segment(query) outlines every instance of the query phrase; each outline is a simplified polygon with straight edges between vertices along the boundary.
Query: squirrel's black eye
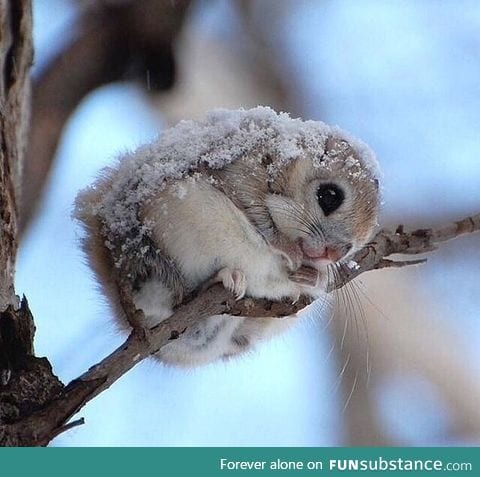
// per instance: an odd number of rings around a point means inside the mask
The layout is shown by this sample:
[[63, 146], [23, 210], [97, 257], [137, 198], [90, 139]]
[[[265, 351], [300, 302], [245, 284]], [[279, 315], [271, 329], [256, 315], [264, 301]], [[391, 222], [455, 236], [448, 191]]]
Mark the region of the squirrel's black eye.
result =
[[330, 183], [320, 185], [317, 191], [317, 196], [318, 202], [325, 216], [327, 216], [339, 208], [342, 204], [344, 200], [345, 196], [343, 190], [335, 184]]

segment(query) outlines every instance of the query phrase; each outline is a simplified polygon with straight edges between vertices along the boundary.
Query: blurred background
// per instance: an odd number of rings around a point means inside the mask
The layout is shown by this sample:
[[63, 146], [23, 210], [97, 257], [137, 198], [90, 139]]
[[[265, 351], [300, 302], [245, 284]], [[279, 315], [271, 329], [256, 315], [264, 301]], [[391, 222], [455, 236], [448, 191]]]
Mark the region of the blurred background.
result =
[[[341, 126], [369, 144], [377, 153], [384, 173], [382, 227], [404, 223], [408, 227], [437, 225], [480, 212], [480, 4], [475, 0], [362, 0], [202, 0], [105, 0], [101, 1], [33, 0], [35, 56], [31, 145], [25, 172], [24, 232], [17, 277], [17, 292], [26, 294], [37, 322], [36, 353], [48, 356], [60, 378], [67, 383], [110, 352], [126, 338], [117, 332], [107, 305], [99, 293], [79, 247], [80, 227], [71, 219], [72, 203], [78, 191], [93, 181], [99, 170], [125, 151], [157, 137], [163, 129], [183, 118], [194, 118], [215, 107], [252, 107], [262, 103], [298, 116]], [[244, 358], [189, 371], [165, 367], [152, 360], [139, 365], [80, 412], [87, 423], [56, 438], [53, 446], [91, 445], [197, 446], [480, 445], [480, 238], [477, 233], [446, 244], [421, 267], [366, 273], [341, 303], [355, 302], [352, 306], [307, 318], [293, 330]]]

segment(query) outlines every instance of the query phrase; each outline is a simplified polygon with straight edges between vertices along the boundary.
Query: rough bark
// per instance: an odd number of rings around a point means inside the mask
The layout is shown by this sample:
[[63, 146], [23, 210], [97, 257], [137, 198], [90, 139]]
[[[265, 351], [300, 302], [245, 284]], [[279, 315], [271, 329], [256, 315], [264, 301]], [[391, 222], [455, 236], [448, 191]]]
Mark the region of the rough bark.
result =
[[26, 132], [28, 125], [29, 103], [30, 93], [29, 70], [33, 57], [31, 33], [32, 14], [30, 0], [0, 0], [0, 7], [0, 445], [18, 445], [24, 443], [8, 431], [8, 423], [20, 420], [36, 411], [60, 394], [63, 386], [53, 374], [48, 360], [34, 357], [33, 342], [35, 327], [25, 298], [20, 304], [14, 292], [14, 278], [15, 262], [18, 245], [18, 212], [19, 186], [26, 141]]
[[17, 192], [25, 143], [23, 139], [26, 122], [28, 91], [29, 87], [28, 70], [32, 60], [31, 25], [31, 13], [28, 1], [0, 0], [0, 7], [0, 193], [0, 310], [4, 310], [9, 304], [14, 304], [15, 299], [13, 287], [14, 275], [14, 266], [18, 244], [17, 235], [18, 212]]

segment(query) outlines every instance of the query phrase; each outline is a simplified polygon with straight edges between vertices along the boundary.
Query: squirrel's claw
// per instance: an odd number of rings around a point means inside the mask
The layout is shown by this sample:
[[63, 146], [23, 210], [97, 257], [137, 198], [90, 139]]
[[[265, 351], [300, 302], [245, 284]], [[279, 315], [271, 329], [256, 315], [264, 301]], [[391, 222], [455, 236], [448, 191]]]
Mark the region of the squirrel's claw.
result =
[[223, 268], [218, 272], [217, 276], [217, 280], [223, 283], [224, 287], [235, 295], [237, 301], [244, 297], [246, 292], [247, 286], [246, 278], [242, 271], [235, 269]]
[[316, 269], [306, 266], [302, 266], [297, 270], [288, 275], [290, 280], [303, 286], [313, 287], [317, 287], [319, 280], [320, 272]]
[[303, 258], [303, 252], [300, 246], [295, 242], [282, 235], [277, 237], [269, 243], [274, 253], [281, 255], [286, 261], [288, 266], [289, 270], [294, 271], [300, 268], [302, 264]]

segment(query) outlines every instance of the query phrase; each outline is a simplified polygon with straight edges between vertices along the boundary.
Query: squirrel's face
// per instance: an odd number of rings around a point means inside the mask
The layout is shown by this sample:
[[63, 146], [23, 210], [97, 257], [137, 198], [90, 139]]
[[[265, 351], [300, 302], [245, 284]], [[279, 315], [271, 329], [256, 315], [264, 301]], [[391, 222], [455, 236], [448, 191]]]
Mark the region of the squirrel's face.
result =
[[304, 254], [304, 263], [317, 268], [343, 260], [364, 246], [371, 237], [377, 222], [379, 204], [378, 181], [362, 163], [355, 151], [344, 141], [332, 138], [327, 144], [326, 153], [319, 161], [308, 158], [299, 158], [291, 163], [278, 179], [276, 192], [267, 196], [267, 207], [276, 226], [281, 232], [299, 244]]

